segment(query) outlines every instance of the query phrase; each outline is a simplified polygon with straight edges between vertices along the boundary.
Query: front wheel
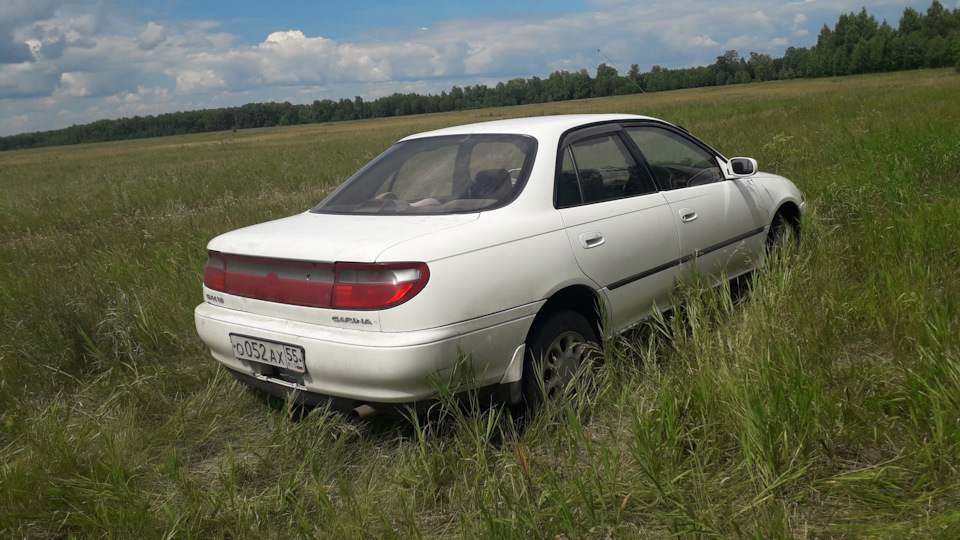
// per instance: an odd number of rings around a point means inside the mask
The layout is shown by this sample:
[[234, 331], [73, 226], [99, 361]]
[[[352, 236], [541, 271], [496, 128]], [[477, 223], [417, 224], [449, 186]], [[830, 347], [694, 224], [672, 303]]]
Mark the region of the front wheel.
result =
[[789, 226], [782, 214], [777, 213], [771, 223], [766, 241], [766, 246], [769, 251], [777, 251], [781, 248]]
[[534, 323], [527, 340], [522, 382], [523, 394], [527, 411], [533, 414], [542, 407], [545, 401], [555, 399], [564, 393], [566, 388], [591, 352], [596, 350], [597, 336], [595, 329], [585, 317], [578, 313], [570, 310], [560, 310]]

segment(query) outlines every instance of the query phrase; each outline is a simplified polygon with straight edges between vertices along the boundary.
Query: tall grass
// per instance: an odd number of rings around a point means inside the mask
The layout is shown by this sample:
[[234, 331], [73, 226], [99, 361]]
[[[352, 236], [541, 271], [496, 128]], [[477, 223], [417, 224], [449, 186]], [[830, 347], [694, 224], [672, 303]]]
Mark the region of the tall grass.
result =
[[[0, 153], [0, 535], [7, 537], [534, 537], [837, 537], [960, 537], [960, 279], [960, 137], [960, 77], [946, 70], [862, 77], [781, 82], [418, 117]], [[518, 435], [506, 409], [453, 406], [453, 397], [442, 397], [436, 413], [411, 420], [354, 425], [321, 408], [304, 414], [238, 385], [216, 365], [194, 333], [192, 310], [199, 301], [205, 242], [223, 231], [305, 210], [389, 144], [406, 134], [448, 125], [508, 116], [611, 111], [646, 113], [682, 124], [729, 156], [753, 155], [765, 169], [791, 178], [805, 191], [810, 205], [801, 245], [789, 245], [778, 263], [754, 275], [744, 296], [689, 287], [677, 291], [677, 317], [655, 321], [604, 344], [604, 361], [580, 381], [593, 388], [555, 404]]]

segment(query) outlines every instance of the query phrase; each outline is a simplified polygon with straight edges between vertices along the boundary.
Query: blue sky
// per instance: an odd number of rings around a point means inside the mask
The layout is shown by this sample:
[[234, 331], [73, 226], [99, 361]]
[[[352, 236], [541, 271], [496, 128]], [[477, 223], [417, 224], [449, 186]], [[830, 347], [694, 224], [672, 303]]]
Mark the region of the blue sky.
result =
[[[398, 92], [438, 93], [455, 85], [491, 84], [517, 77], [546, 76], [557, 69], [594, 71], [604, 59], [596, 52], [598, 48], [624, 69], [635, 63], [645, 72], [655, 65], [672, 68], [711, 64], [728, 49], [735, 49], [744, 57], [751, 51], [781, 56], [788, 46], [811, 47], [824, 23], [833, 26], [841, 13], [858, 12], [863, 6], [878, 19], [896, 26], [905, 6], [925, 12], [931, 1], [804, 0], [789, 2], [777, 0], [655, 0], [640, 2], [624, 0], [482, 1], [315, 1], [311, 2], [234, 0], [0, 0], [0, 135], [53, 129], [104, 119], [238, 105], [267, 101], [309, 103], [317, 99], [361, 96], [368, 100]], [[960, 7], [960, 0], [941, 1], [947, 8]]]

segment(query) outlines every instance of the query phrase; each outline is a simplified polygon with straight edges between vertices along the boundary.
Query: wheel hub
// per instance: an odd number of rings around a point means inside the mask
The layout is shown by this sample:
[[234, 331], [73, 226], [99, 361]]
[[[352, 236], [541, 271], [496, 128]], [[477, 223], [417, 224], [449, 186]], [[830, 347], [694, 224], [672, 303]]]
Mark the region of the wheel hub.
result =
[[568, 331], [558, 336], [551, 344], [547, 350], [543, 360], [542, 375], [545, 396], [549, 399], [553, 398], [567, 386], [573, 378], [583, 361], [586, 345], [584, 338], [578, 332]]

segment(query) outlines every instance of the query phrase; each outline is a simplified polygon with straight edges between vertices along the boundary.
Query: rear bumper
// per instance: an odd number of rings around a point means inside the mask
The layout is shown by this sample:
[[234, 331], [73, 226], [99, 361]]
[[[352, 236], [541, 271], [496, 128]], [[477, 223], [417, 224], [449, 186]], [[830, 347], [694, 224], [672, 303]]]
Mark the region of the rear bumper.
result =
[[[353, 413], [362, 418], [382, 415], [391, 416], [402, 416], [409, 413], [422, 414], [437, 403], [437, 399], [429, 399], [399, 403], [383, 403], [374, 401], [353, 399], [327, 395], [305, 391], [247, 374], [228, 370], [238, 380], [263, 392], [299, 404], [314, 407], [326, 406], [333, 410], [345, 413]], [[502, 383], [479, 388], [472, 399], [476, 399], [476, 403], [481, 405], [506, 404], [514, 404], [519, 402], [521, 398], [521, 383], [517, 381], [512, 383]], [[460, 402], [464, 401], [464, 394], [459, 394], [454, 397]]]
[[[464, 323], [422, 331], [393, 333], [335, 328], [253, 314], [202, 303], [195, 309], [195, 320], [198, 334], [209, 347], [213, 356], [240, 379], [271, 394], [281, 396], [296, 394], [299, 401], [312, 404], [329, 403], [338, 408], [352, 408], [362, 403], [403, 404], [418, 402], [436, 396], [438, 381], [455, 390], [464, 385], [475, 387], [491, 386], [500, 382], [518, 346], [524, 341], [538, 306], [527, 306]], [[278, 373], [275, 368], [235, 358], [229, 338], [231, 332], [304, 347], [306, 373], [302, 376]], [[477, 324], [489, 318], [489, 326]]]

